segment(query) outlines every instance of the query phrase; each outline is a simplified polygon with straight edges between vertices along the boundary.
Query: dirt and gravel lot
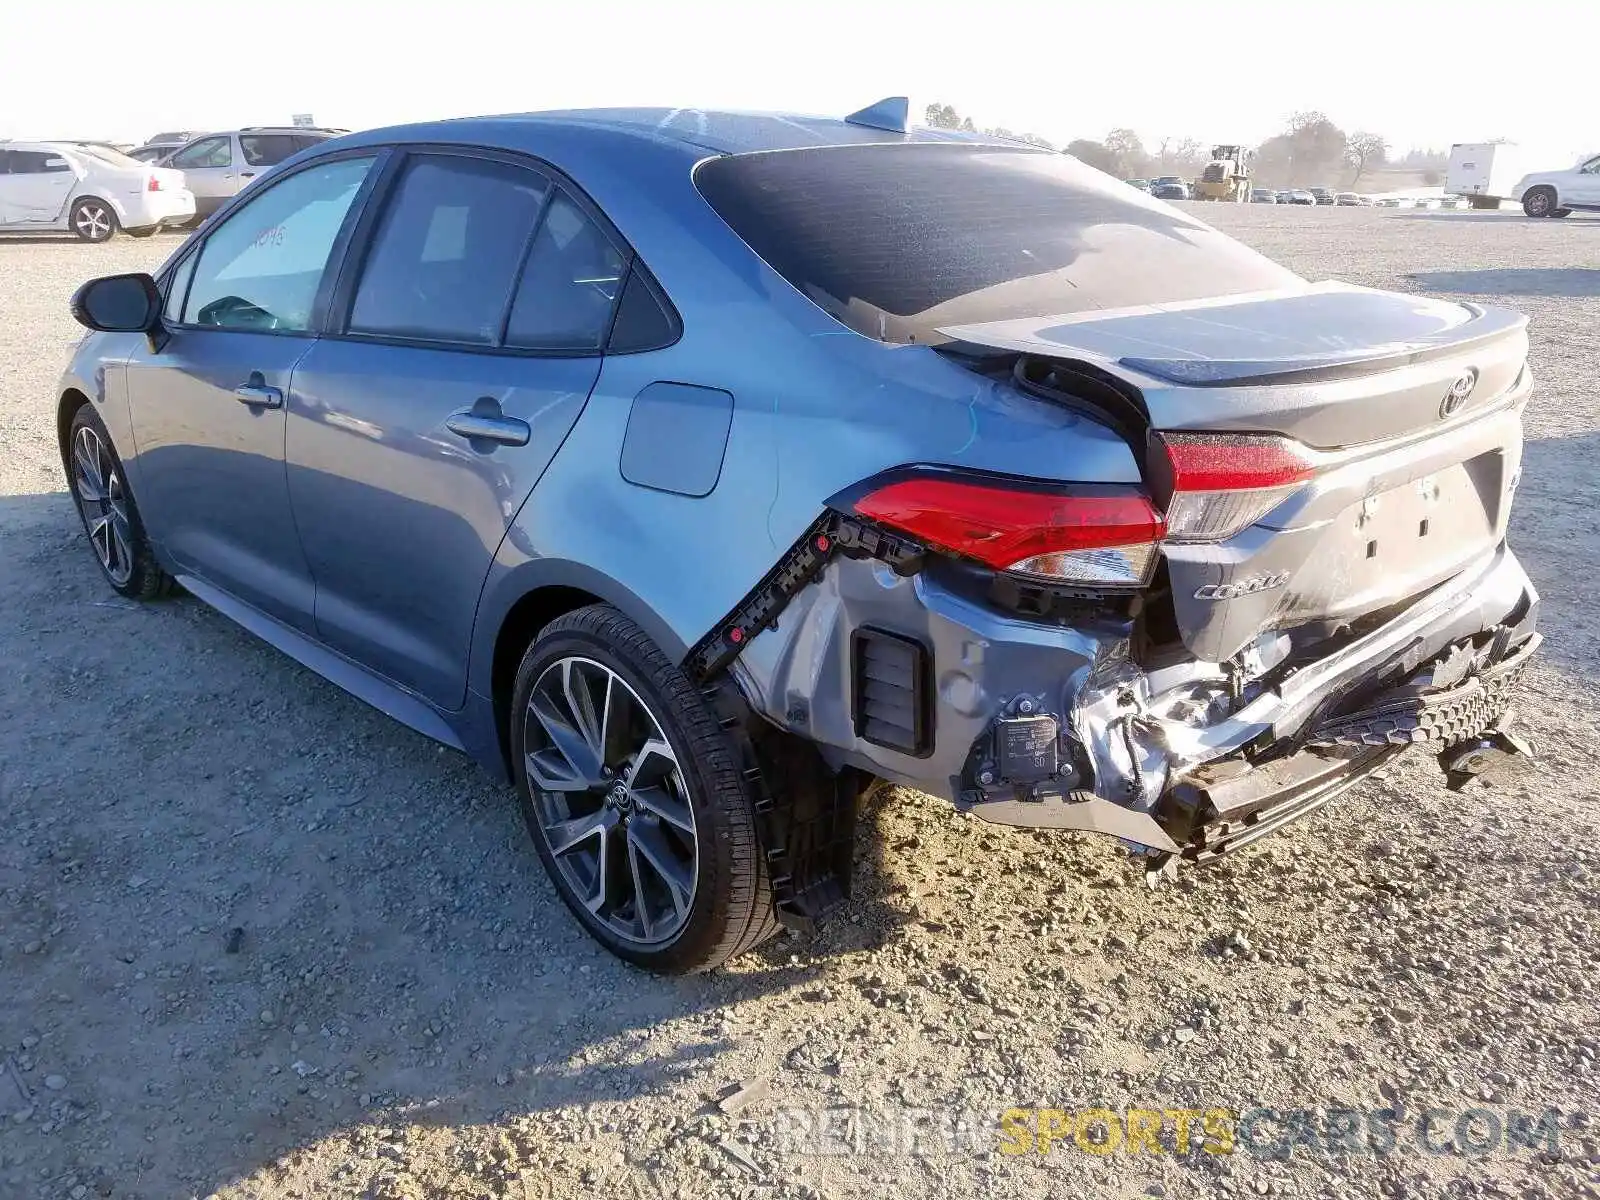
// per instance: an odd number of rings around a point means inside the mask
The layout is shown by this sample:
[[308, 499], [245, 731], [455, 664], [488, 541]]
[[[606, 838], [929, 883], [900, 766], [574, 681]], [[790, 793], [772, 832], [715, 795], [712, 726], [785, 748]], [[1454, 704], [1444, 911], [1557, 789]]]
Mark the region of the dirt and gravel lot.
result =
[[[1498, 794], [1451, 795], [1420, 758], [1239, 858], [1151, 893], [1124, 852], [1104, 841], [984, 827], [916, 794], [892, 793], [866, 815], [855, 902], [820, 935], [787, 938], [713, 976], [663, 981], [621, 966], [580, 935], [541, 874], [507, 789], [296, 666], [192, 600], [130, 606], [102, 585], [65, 492], [53, 434], [53, 388], [73, 331], [66, 297], [86, 276], [155, 266], [177, 242], [0, 242], [0, 1103], [0, 1197], [228, 1197], [863, 1196], [1600, 1196], [1600, 1010], [1597, 884], [1600, 522], [1600, 220], [1528, 221], [1518, 215], [1209, 207], [1200, 214], [1305, 274], [1515, 306], [1531, 314], [1536, 390], [1513, 541], [1544, 594], [1547, 646], [1522, 705], [1544, 754], [1536, 772]], [[1090, 1153], [1068, 1136], [1048, 1154], [1007, 1155], [993, 1118], [972, 1137], [941, 1137], [939, 1114], [1012, 1108], [1261, 1110], [1230, 1155], [1205, 1149], [1198, 1120], [1185, 1153], [1169, 1116], [1162, 1151]], [[1531, 1147], [1489, 1143], [1490, 1122], [1554, 1111]], [[1329, 1145], [1344, 1108], [1360, 1114], [1354, 1144]]]

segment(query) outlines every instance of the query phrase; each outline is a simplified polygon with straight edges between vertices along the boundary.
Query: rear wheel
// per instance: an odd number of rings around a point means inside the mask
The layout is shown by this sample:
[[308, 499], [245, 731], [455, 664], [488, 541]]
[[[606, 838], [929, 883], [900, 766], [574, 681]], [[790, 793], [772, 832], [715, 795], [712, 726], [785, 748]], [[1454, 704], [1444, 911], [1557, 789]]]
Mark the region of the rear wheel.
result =
[[1552, 216], [1556, 210], [1556, 194], [1553, 188], [1542, 186], [1531, 189], [1523, 198], [1522, 204], [1525, 214], [1532, 218], [1542, 218]]
[[130, 236], [136, 238], [147, 238], [158, 232], [160, 226], [150, 226], [136, 229], [129, 228], [125, 232]]
[[1569, 208], [1556, 208], [1551, 211], [1549, 215], [1554, 218], [1564, 218], [1569, 216], [1573, 210]]
[[70, 228], [82, 240], [99, 243], [109, 240], [117, 230], [118, 224], [115, 213], [109, 203], [97, 197], [83, 197], [74, 203], [70, 216]]
[[1468, 196], [1470, 206], [1474, 209], [1494, 210], [1499, 208], [1501, 203], [1500, 199], [1496, 197], [1477, 195]]
[[777, 930], [770, 887], [754, 824], [754, 797], [740, 770], [738, 753], [699, 692], [637, 625], [609, 606], [595, 605], [570, 613], [547, 626], [525, 653], [514, 687], [509, 736], [522, 810], [540, 857], [561, 898], [587, 932], [614, 954], [639, 966], [667, 974], [713, 968], [770, 937]]

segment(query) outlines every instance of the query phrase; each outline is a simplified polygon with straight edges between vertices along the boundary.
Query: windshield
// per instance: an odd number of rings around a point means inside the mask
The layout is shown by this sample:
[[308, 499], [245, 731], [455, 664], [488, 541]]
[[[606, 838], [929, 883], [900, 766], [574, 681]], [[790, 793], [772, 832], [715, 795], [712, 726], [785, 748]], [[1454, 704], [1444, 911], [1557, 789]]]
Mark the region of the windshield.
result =
[[941, 342], [940, 327], [1195, 299], [1295, 286], [1298, 277], [1199, 221], [1065, 155], [982, 145], [922, 143], [822, 147], [727, 156], [701, 163], [695, 181], [706, 200], [755, 252], [803, 294], [844, 324], [868, 336], [891, 342]]

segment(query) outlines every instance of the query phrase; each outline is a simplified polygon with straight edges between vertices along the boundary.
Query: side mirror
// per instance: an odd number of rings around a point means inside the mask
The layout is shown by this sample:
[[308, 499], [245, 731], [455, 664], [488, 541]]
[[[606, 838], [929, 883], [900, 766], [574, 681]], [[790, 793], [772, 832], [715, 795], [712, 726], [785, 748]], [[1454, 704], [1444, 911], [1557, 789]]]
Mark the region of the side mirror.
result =
[[95, 278], [78, 287], [70, 302], [71, 313], [77, 321], [92, 330], [114, 332], [153, 332], [158, 328], [163, 299], [156, 283], [149, 274], [136, 273]]

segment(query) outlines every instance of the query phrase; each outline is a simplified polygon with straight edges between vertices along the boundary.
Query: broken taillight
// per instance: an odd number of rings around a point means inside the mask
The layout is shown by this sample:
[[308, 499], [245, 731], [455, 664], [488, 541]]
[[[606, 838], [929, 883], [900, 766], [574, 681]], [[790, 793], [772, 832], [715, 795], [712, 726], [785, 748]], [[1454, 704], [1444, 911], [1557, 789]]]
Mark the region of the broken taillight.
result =
[[1316, 473], [1317, 461], [1312, 451], [1291, 439], [1269, 435], [1231, 434], [1161, 434], [1171, 466], [1173, 494], [1166, 510], [1167, 540], [1177, 542], [1212, 542], [1228, 539], [1260, 520]]
[[853, 503], [856, 513], [909, 534], [926, 544], [999, 570], [1058, 582], [1088, 585], [1140, 585], [1148, 579], [1164, 529], [1162, 517], [1140, 488], [1105, 485], [1068, 485], [1046, 488], [1032, 484], [934, 475], [903, 478], [873, 489]]

